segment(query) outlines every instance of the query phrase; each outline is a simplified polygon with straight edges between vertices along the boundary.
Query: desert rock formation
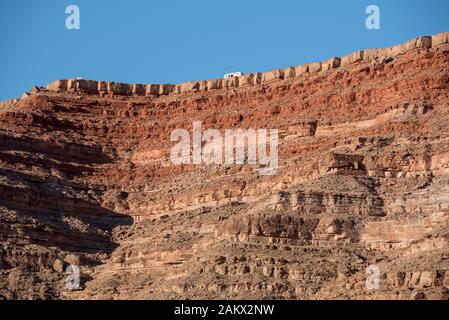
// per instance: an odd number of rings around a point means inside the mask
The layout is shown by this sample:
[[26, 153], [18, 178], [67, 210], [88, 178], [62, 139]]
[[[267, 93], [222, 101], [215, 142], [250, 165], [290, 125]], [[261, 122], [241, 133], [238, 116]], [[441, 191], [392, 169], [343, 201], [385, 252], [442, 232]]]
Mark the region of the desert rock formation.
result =
[[[21, 98], [0, 103], [0, 299], [124, 299], [199, 298], [300, 299], [448, 299], [449, 290], [449, 36], [447, 32], [429, 37], [420, 37], [391, 48], [358, 51], [344, 57], [233, 78], [174, 84], [130, 84], [85, 80], [58, 80], [45, 87], [35, 87]], [[177, 128], [189, 128], [196, 119], [209, 128], [279, 128], [279, 168], [275, 176], [260, 176], [257, 165], [194, 165], [174, 166], [170, 161], [170, 132]], [[81, 288], [72, 292], [65, 287], [67, 265], [78, 265], [81, 271]], [[366, 270], [374, 264], [380, 271], [379, 289], [366, 288]]]

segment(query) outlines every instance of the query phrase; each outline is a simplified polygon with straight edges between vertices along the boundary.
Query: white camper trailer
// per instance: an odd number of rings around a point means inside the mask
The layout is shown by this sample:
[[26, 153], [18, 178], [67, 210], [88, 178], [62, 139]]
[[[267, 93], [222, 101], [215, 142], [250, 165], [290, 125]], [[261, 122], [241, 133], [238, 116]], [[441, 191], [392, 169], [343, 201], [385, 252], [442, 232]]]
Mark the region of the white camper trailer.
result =
[[235, 77], [238, 77], [242, 75], [242, 73], [240, 72], [231, 72], [233, 73], [228, 73], [224, 75], [224, 79]]

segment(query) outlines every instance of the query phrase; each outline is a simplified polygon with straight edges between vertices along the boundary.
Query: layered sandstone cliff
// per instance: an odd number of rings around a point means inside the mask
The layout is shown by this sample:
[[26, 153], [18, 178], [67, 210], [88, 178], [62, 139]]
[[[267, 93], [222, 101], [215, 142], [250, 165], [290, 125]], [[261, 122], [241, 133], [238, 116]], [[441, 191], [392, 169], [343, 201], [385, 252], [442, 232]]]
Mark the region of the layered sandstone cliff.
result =
[[[193, 82], [176, 85], [148, 85], [82, 80], [59, 80], [45, 87], [35, 88], [21, 98], [0, 103], [0, 298], [108, 298], [115, 299], [138, 298], [238, 298], [313, 299], [320, 298], [369, 299], [449, 298], [449, 276], [449, 32], [429, 37], [421, 37], [391, 48], [358, 51], [345, 57], [262, 73], [247, 74], [236, 78]], [[170, 160], [170, 132], [177, 128], [191, 129], [193, 121], [201, 121], [205, 128], [274, 128], [279, 130], [279, 168], [274, 176], [260, 176], [257, 165], [173, 165]], [[70, 264], [81, 267], [81, 290], [70, 291], [65, 286], [66, 268]], [[379, 289], [366, 287], [366, 270], [375, 265], [380, 272]]]

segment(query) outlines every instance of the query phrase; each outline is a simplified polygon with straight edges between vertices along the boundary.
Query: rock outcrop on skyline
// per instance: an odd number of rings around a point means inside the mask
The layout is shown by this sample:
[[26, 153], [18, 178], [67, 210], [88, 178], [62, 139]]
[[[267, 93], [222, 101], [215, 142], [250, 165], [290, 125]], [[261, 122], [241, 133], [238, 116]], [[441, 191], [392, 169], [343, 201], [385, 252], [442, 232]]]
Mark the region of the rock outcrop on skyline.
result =
[[[448, 299], [449, 292], [449, 31], [430, 37], [420, 37], [391, 48], [362, 50], [343, 57], [261, 73], [250, 73], [235, 78], [198, 81], [179, 84], [134, 84], [76, 79], [58, 80], [45, 87], [35, 87], [21, 98], [0, 103], [0, 299], [304, 299]], [[259, 175], [259, 165], [174, 165], [170, 160], [170, 131], [179, 128], [191, 129], [193, 121], [201, 121], [205, 128], [263, 128], [279, 130], [279, 168], [274, 176]], [[66, 268], [70, 265], [79, 266], [81, 273], [81, 289], [66, 289]], [[380, 273], [379, 288], [367, 288], [367, 271], [374, 266]]]
[[357, 51], [341, 58], [335, 57], [329, 59], [323, 62], [318, 62], [275, 70], [262, 73], [252, 73], [232, 78], [192, 82], [188, 82], [176, 85], [172, 84], [132, 84], [78, 79], [58, 80], [48, 85], [45, 89], [56, 92], [65, 92], [72, 93], [76, 92], [83, 93], [105, 95], [120, 95], [155, 96], [206, 91], [230, 88], [238, 88], [249, 85], [257, 85], [285, 79], [298, 77], [310, 74], [314, 74], [328, 71], [336, 68], [345, 67], [357, 62], [366, 61], [378, 62], [393, 58], [415, 49], [420, 48], [431, 48], [433, 42], [436, 47], [441, 44], [448, 43], [447, 33], [442, 33], [431, 37], [427, 36], [415, 38], [403, 44], [392, 47], [393, 48], [372, 49]]

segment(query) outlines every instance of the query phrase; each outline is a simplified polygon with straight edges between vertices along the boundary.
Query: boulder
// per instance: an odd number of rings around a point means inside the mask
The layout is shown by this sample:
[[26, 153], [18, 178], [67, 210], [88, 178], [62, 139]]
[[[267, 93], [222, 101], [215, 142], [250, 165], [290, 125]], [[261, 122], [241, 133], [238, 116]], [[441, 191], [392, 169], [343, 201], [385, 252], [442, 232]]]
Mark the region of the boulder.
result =
[[67, 79], [67, 91], [71, 92], [75, 92], [77, 87], [77, 80], [73, 79], [69, 79], [68, 81]]
[[416, 48], [431, 48], [432, 46], [432, 37], [427, 36], [424, 36], [416, 38]]
[[303, 74], [305, 74], [309, 72], [309, 66], [307, 65], [302, 65], [294, 67], [295, 71], [295, 76], [299, 76]]
[[372, 49], [364, 50], [364, 52], [363, 59], [368, 60], [381, 60], [386, 59], [392, 56], [392, 49], [390, 48], [379, 48], [377, 49]]
[[207, 91], [208, 89], [207, 81], [200, 81], [199, 84], [199, 91]]
[[407, 52], [416, 48], [430, 48], [432, 44], [432, 39], [431, 37], [423, 36], [425, 37], [420, 37], [413, 39], [410, 40], [403, 44], [397, 45], [391, 48], [391, 52], [393, 56], [395, 56], [403, 54]]
[[279, 70], [274, 70], [266, 72], [262, 74], [262, 83], [270, 82], [273, 81], [284, 78], [284, 72], [285, 71], [277, 69]]
[[293, 67], [288, 67], [283, 70], [284, 76], [284, 78], [294, 78], [296, 74], [295, 72], [295, 68]]
[[449, 32], [444, 32], [432, 36], [432, 46], [435, 46], [447, 43], [449, 43]]
[[53, 270], [57, 272], [57, 273], [61, 273], [64, 272], [64, 262], [60, 259], [55, 259], [54, 263], [53, 264]]
[[238, 78], [238, 83], [239, 87], [250, 85], [253, 85], [254, 83], [254, 74], [245, 74], [247, 75], [243, 75], [239, 77]]
[[113, 82], [107, 82], [107, 92], [111, 94], [120, 95], [130, 95], [132, 92], [132, 88], [130, 84]]
[[115, 89], [115, 83], [113, 82], [106, 82], [106, 86], [107, 90], [108, 93], [113, 94]]
[[181, 84], [177, 84], [176, 86], [175, 84], [175, 93], [180, 94], [181, 92]]
[[201, 86], [201, 82], [199, 80], [198, 82], [194, 82], [192, 88], [192, 89], [194, 92], [198, 92], [200, 90]]
[[141, 84], [133, 84], [132, 87], [132, 94], [141, 96], [145, 96], [146, 92], [146, 88], [145, 85]]
[[254, 74], [254, 83], [256, 84], [260, 84], [262, 81], [262, 73], [260, 72], [258, 72]]
[[317, 73], [321, 71], [322, 69], [322, 63], [320, 62], [314, 62], [316, 63], [312, 63], [308, 64], [308, 69], [309, 73]]
[[207, 83], [208, 90], [221, 89], [223, 85], [222, 80], [223, 79], [218, 79], [214, 80], [209, 80]]
[[[368, 50], [364, 50], [364, 59], [367, 60], [374, 60], [378, 58], [379, 53], [379, 49], [366, 49]], [[342, 59], [342, 66], [347, 64], [347, 61], [343, 62], [344, 56]]]
[[341, 60], [339, 57], [333, 57], [324, 62], [322, 62], [322, 71], [327, 71], [332, 69], [337, 68], [340, 66]]
[[41, 90], [40, 88], [36, 86], [32, 86], [30, 90], [29, 91], [30, 93], [35, 94], [40, 92]]
[[382, 60], [390, 58], [393, 56], [392, 52], [392, 48], [380, 48], [382, 49], [378, 49], [378, 59]]
[[448, 289], [449, 289], [449, 271], [446, 271], [444, 275], [443, 282], [442, 281], [443, 287], [444, 287]]
[[423, 288], [430, 287], [434, 284], [437, 278], [437, 273], [434, 271], [424, 271], [421, 273], [420, 280], [418, 286], [419, 288]]
[[238, 87], [238, 77], [233, 77], [231, 78], [223, 79], [223, 87], [226, 88], [233, 88]]
[[[341, 66], [346, 66], [354, 63], [359, 62], [363, 60], [365, 55], [365, 51], [361, 50], [362, 51], [356, 51], [352, 53], [341, 58]], [[376, 50], [378, 49], [373, 49]]]
[[69, 254], [65, 257], [64, 261], [71, 265], [74, 265], [79, 266], [80, 264], [80, 257], [77, 255], [73, 254]]
[[159, 95], [160, 90], [160, 85], [156, 84], [147, 84], [146, 87], [146, 95]]
[[[391, 48], [391, 52], [393, 56], [397, 56], [405, 53], [411, 49], [408, 48], [413, 45], [414, 47], [414, 44], [412, 44], [408, 42], [406, 42], [406, 43], [398, 45], [395, 46]], [[410, 40], [415, 42], [417, 41], [415, 40]]]
[[193, 91], [193, 89], [195, 82], [185, 82], [180, 85], [180, 93], [184, 93]]
[[89, 93], [93, 93], [91, 94], [98, 93], [98, 83], [97, 81], [89, 80], [76, 80], [76, 90], [80, 92]]
[[161, 84], [163, 85], [159, 85], [159, 94], [162, 95], [167, 95], [175, 91], [175, 85], [171, 84]]
[[62, 92], [67, 90], [67, 80], [57, 80], [47, 85], [46, 89], [51, 91], [58, 92]]
[[232, 78], [226, 78], [228, 79], [223, 79], [223, 88], [229, 88], [230, 86], [230, 80], [232, 80]]
[[108, 87], [107, 82], [103, 81], [99, 81], [98, 84], [98, 92], [107, 92]]

